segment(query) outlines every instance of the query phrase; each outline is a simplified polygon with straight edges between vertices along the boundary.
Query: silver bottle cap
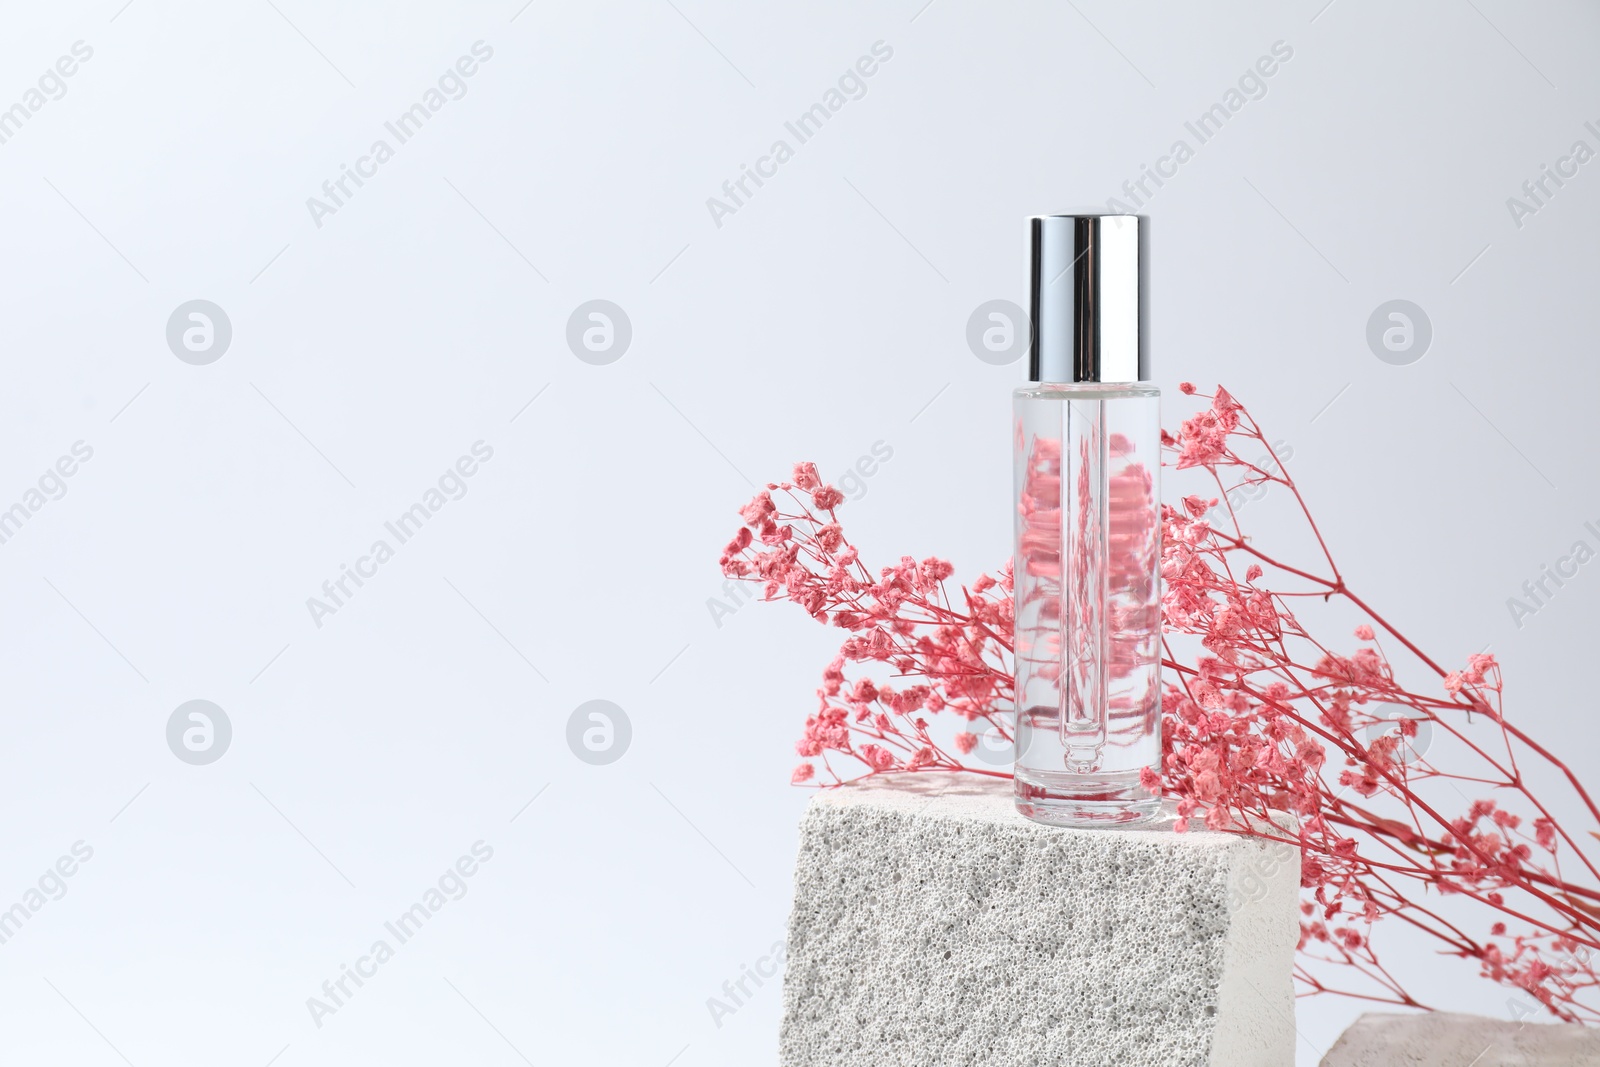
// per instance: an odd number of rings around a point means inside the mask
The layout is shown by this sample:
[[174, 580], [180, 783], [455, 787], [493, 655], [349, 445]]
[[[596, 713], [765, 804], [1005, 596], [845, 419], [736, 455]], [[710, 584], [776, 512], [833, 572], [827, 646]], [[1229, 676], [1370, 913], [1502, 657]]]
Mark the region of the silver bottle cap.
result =
[[1031, 217], [1031, 316], [1030, 381], [1043, 383], [1132, 382], [1148, 379], [1148, 215], [1087, 213]]

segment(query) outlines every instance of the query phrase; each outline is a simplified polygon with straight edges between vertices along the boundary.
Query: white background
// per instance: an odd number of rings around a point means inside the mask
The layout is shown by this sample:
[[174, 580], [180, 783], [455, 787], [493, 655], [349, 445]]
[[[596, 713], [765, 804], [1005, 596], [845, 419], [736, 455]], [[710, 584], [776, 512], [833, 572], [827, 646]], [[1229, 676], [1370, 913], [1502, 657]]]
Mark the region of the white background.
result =
[[[1294, 56], [1144, 208], [1155, 221], [1154, 354], [1171, 424], [1187, 409], [1176, 382], [1226, 383], [1279, 438], [1350, 579], [1437, 657], [1456, 664], [1488, 643], [1506, 664], [1513, 714], [1596, 779], [1590, 678], [1600, 575], [1592, 564], [1518, 629], [1504, 602], [1600, 519], [1594, 476], [1597, 161], [1518, 228], [1504, 202], [1600, 119], [1592, 7], [1489, 0], [1017, 5], [948, 0], [770, 6], [698, 0], [420, 4], [111, 1], [9, 6], [0, 38], [0, 107], [10, 106], [79, 39], [94, 55], [0, 150], [0, 298], [6, 364], [0, 408], [0, 508], [14, 504], [79, 439], [95, 456], [0, 549], [5, 711], [0, 908], [15, 902], [79, 839], [95, 854], [0, 952], [0, 1062], [87, 1064], [742, 1064], [774, 1062], [781, 992], [771, 983], [717, 1027], [705, 1003], [783, 935], [801, 791], [787, 785], [793, 742], [837, 637], [788, 606], [745, 605], [715, 626], [716, 558], [752, 488], [808, 457], [834, 476], [882, 440], [894, 453], [843, 513], [869, 561], [941, 553], [968, 579], [1009, 553], [1009, 396], [1022, 367], [985, 365], [966, 347], [966, 318], [986, 299], [1025, 301], [1025, 215], [1105, 203], [1280, 40]], [[319, 1029], [305, 1005], [480, 838], [495, 854], [452, 902]], [[305, 605], [479, 439], [495, 453], [454, 500], [319, 629]], [[894, 54], [840, 112], [720, 228], [705, 204], [879, 40]], [[320, 228], [305, 204], [480, 39], [494, 57]], [[1403, 973], [1442, 1006], [1506, 1015], [1506, 998], [1463, 963], [1396, 942]], [[1367, 316], [1395, 297], [1424, 307], [1435, 337], [1420, 362], [1392, 367], [1366, 347]], [[567, 716], [596, 697], [626, 709], [634, 739], [618, 763], [590, 767], [568, 751]], [[165, 743], [172, 709], [200, 697], [227, 710], [232, 747], [209, 767], [181, 763]], [[564, 341], [572, 310], [597, 297], [626, 309], [634, 340], [617, 363], [586, 365]], [[193, 367], [167, 348], [168, 315], [196, 297], [226, 310], [234, 339], [219, 361]], [[1300, 1004], [1301, 1062], [1313, 1063], [1360, 1007], [1332, 1000]]]

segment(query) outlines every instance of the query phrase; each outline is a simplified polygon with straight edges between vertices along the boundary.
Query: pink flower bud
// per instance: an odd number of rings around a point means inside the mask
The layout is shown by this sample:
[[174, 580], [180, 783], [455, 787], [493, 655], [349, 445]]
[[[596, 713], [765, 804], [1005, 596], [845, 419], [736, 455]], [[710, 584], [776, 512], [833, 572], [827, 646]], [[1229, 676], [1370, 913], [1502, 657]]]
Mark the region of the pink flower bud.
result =
[[819, 508], [825, 510], [831, 510], [839, 506], [844, 499], [842, 491], [830, 485], [821, 487], [813, 492], [813, 502]]

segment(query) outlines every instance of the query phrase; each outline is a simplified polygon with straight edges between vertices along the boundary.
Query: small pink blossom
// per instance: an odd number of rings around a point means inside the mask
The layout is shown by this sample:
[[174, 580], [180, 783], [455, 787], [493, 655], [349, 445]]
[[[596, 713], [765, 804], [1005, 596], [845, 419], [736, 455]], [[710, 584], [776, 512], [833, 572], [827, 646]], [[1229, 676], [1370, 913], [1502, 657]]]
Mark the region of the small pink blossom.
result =
[[879, 771], [887, 771], [895, 765], [895, 758], [891, 752], [875, 744], [866, 744], [861, 751], [861, 755], [864, 761], [872, 768]]
[[826, 485], [815, 490], [812, 495], [815, 506], [824, 510], [833, 510], [844, 500], [843, 493], [832, 485]]
[[740, 509], [740, 513], [747, 526], [754, 528], [759, 528], [777, 511], [771, 497], [770, 491], [764, 490], [756, 494], [750, 502]]

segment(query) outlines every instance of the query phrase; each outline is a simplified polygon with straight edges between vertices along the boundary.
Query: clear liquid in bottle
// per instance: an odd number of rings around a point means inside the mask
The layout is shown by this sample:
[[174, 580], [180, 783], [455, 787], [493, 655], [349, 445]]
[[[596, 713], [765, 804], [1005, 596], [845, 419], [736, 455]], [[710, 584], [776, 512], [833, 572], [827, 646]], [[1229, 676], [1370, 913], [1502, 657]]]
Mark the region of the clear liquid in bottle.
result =
[[1085, 383], [1035, 383], [1015, 391], [1015, 482], [1017, 502], [1015, 560], [1016, 745], [1015, 790], [1017, 808], [1030, 819], [1053, 824], [1089, 826], [1134, 822], [1155, 815], [1161, 798], [1140, 781], [1144, 769], [1160, 772], [1159, 392], [1144, 382]]

